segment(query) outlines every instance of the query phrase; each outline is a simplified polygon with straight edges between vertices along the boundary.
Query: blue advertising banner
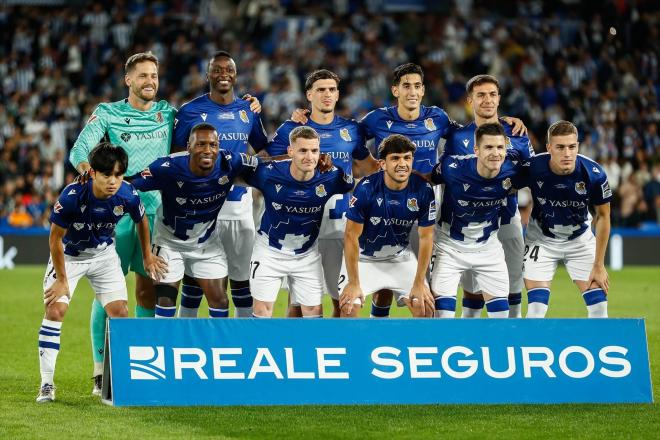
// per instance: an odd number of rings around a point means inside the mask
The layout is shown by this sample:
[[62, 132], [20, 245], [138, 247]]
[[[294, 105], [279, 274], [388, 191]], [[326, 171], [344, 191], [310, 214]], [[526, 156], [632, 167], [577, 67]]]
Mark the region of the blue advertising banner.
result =
[[485, 319], [481, 320], [399, 319], [374, 320], [216, 319], [109, 319], [109, 342], [112, 404], [120, 406], [143, 405], [236, 405], [506, 403], [653, 402], [645, 326], [643, 319]]

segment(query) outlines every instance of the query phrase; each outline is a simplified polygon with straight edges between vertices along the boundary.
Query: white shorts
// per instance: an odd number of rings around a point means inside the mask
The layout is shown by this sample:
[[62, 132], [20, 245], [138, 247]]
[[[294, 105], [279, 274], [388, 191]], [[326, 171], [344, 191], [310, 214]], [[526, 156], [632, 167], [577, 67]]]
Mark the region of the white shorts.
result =
[[[358, 265], [360, 284], [362, 290], [365, 297], [381, 290], [392, 290], [399, 306], [404, 305], [403, 299], [408, 297], [414, 282], [415, 275], [417, 270], [417, 260], [415, 256], [411, 251], [405, 254], [391, 259], [383, 260], [376, 260], [365, 258], [360, 258]], [[344, 260], [340, 272], [338, 289], [340, 293], [348, 283], [348, 277], [345, 262]]]
[[252, 216], [247, 218], [232, 220], [218, 220], [216, 225], [217, 231], [217, 243], [222, 249], [229, 277], [231, 280], [240, 281], [248, 280], [250, 276], [250, 262], [255, 240], [255, 231], [254, 222]]
[[[119, 257], [114, 251], [112, 256], [98, 260], [76, 261], [68, 260], [65, 255], [65, 267], [71, 298], [72, 298], [77, 285], [79, 281], [83, 276], [87, 277], [98, 300], [104, 307], [111, 302], [119, 300], [127, 301], [127, 288]], [[56, 274], [51, 260], [49, 260], [46, 271], [43, 283], [43, 287], [44, 291], [53, 285], [56, 280]], [[62, 296], [56, 301], [69, 304], [70, 298], [66, 296]]]
[[530, 240], [525, 242], [524, 267], [523, 271], [525, 280], [538, 281], [552, 281], [559, 261], [563, 261], [569, 274], [573, 281], [588, 281], [595, 260], [596, 242], [595, 236], [589, 230], [574, 240], [557, 243], [540, 239], [534, 241]]
[[338, 300], [339, 298], [339, 292], [338, 287], [343, 258], [343, 251], [344, 243], [343, 239], [319, 239], [318, 242], [319, 251], [321, 255], [324, 274], [325, 286], [326, 291], [333, 299]]
[[222, 249], [215, 243], [211, 240], [208, 244], [195, 250], [187, 251], [178, 251], [165, 246], [154, 243], [152, 247], [152, 252], [156, 255], [162, 257], [166, 262], [168, 266], [168, 270], [164, 277], [158, 282], [163, 283], [174, 283], [179, 281], [183, 278], [184, 274], [194, 278], [205, 279], [220, 279], [227, 276], [227, 267], [226, 258]]
[[462, 275], [467, 274], [472, 275], [472, 279], [478, 290], [496, 297], [508, 297], [509, 291], [509, 281], [503, 248], [499, 240], [493, 237], [485, 245], [475, 252], [462, 252], [444, 243], [434, 243], [435, 257], [433, 272], [431, 276], [431, 290], [435, 296], [456, 296], [458, 285]]
[[251, 267], [250, 289], [253, 298], [263, 302], [275, 302], [283, 281], [287, 279], [292, 304], [308, 306], [317, 306], [322, 303], [323, 289], [323, 270], [320, 253], [316, 247], [312, 248], [309, 252], [299, 256], [284, 255], [260, 240], [256, 240], [252, 256]]

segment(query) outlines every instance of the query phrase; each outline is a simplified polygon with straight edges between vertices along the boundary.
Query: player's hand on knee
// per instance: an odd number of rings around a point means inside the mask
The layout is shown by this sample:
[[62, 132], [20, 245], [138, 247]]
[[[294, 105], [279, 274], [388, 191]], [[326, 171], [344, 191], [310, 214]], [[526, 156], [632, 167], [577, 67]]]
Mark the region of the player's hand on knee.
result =
[[311, 112], [307, 109], [303, 109], [299, 108], [292, 112], [290, 119], [294, 122], [302, 124], [306, 124], [308, 122], [308, 118], [307, 115]]
[[353, 307], [355, 303], [355, 300], [359, 299], [361, 306], [364, 302], [364, 296], [361, 288], [358, 283], [349, 282], [344, 288], [341, 294], [339, 299], [340, 307], [346, 315], [350, 315], [353, 311]]
[[261, 113], [262, 108], [259, 99], [249, 94], [246, 94], [241, 98], [250, 102], [250, 110], [253, 112], [258, 114]]
[[44, 303], [48, 306], [55, 304], [59, 298], [66, 295], [70, 299], [70, 295], [68, 283], [66, 280], [57, 279], [49, 288], [45, 290], [44, 295]]
[[507, 116], [501, 117], [507, 124], [512, 125], [512, 134], [515, 136], [522, 136], [527, 135], [528, 131], [522, 120], [518, 118]]
[[144, 259], [143, 263], [146, 271], [150, 278], [155, 281], [159, 281], [164, 277], [167, 272], [168, 266], [166, 261], [162, 257], [158, 256], [152, 254], [151, 256]]
[[433, 316], [434, 308], [434, 300], [427, 283], [416, 283], [411, 290], [408, 301], [407, 302], [414, 316], [425, 317], [429, 317]]
[[588, 283], [588, 289], [594, 288], [594, 284], [595, 285], [603, 289], [607, 293], [609, 289], [609, 277], [605, 267], [602, 265], [594, 265], [590, 273]]

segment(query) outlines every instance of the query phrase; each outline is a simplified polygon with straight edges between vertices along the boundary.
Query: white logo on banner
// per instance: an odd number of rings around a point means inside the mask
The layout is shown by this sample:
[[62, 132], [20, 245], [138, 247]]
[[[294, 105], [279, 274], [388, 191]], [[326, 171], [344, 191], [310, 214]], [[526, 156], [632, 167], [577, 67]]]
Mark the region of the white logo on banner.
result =
[[165, 379], [165, 366], [164, 347], [160, 346], [156, 347], [144, 346], [129, 346], [130, 371], [132, 380], [152, 380]]

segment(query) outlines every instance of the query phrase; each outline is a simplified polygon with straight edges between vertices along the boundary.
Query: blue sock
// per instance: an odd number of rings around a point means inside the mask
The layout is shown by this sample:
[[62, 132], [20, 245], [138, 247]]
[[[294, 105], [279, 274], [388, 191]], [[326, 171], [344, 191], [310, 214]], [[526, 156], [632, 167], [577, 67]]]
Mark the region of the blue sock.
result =
[[158, 318], [172, 318], [175, 316], [176, 312], [176, 306], [166, 307], [168, 306], [162, 306], [156, 305], [155, 312], [155, 317]]
[[440, 318], [452, 318], [455, 316], [456, 302], [456, 296], [440, 296], [435, 298], [435, 317]]
[[461, 318], [478, 318], [481, 316], [481, 312], [485, 304], [484, 299], [476, 299], [463, 297], [462, 302], [462, 311]]
[[489, 318], [509, 318], [509, 306], [507, 297], [498, 297], [490, 300], [486, 302], [486, 307]]
[[370, 317], [375, 318], [385, 318], [389, 317], [390, 313], [390, 306], [380, 306], [375, 304], [372, 299], [371, 312]]
[[201, 303], [203, 295], [203, 291], [199, 286], [184, 284], [182, 287], [181, 300], [178, 317], [192, 318], [197, 317], [199, 307]]
[[588, 318], [608, 318], [607, 306], [608, 302], [607, 297], [603, 289], [597, 288], [587, 290], [582, 294], [588, 311]]
[[239, 318], [250, 317], [252, 316], [253, 299], [251, 295], [250, 288], [248, 285], [247, 287], [237, 288], [231, 288], [231, 295], [235, 310], [234, 316]]
[[547, 312], [550, 294], [550, 288], [534, 288], [528, 290], [528, 309], [526, 317], [529, 318], [543, 318]]
[[220, 308], [215, 308], [209, 307], [209, 316], [212, 318], [227, 318], [229, 314], [229, 309], [227, 308], [222, 309]]

